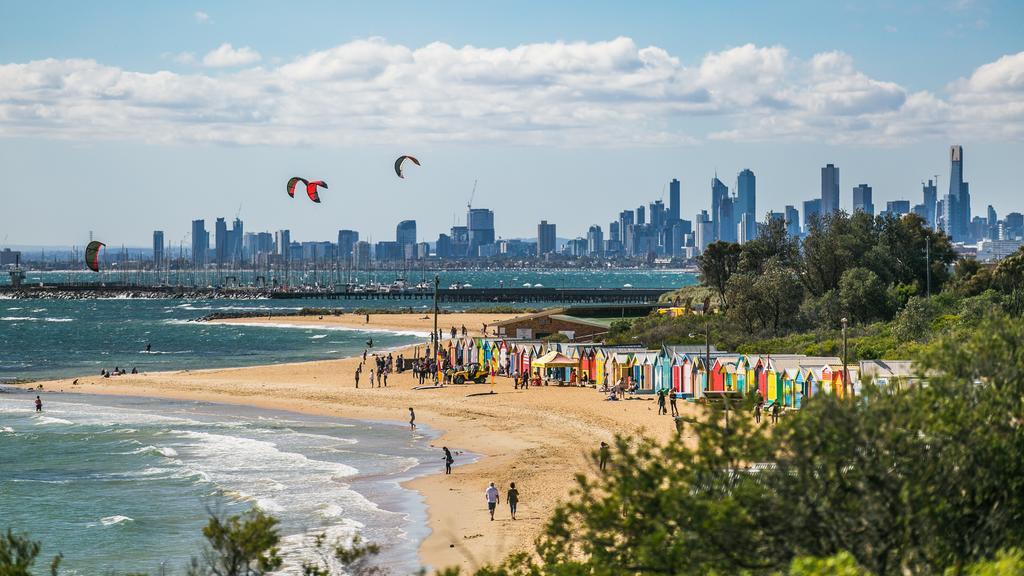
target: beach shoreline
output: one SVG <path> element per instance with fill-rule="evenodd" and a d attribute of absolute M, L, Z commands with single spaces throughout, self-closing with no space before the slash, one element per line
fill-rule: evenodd
<path fill-rule="evenodd" d="M 43 386 L 43 390 L 177 399 L 250 406 L 324 416 L 364 420 L 408 421 L 408 407 L 415 406 L 417 420 L 442 433 L 433 443 L 438 451 L 437 471 L 403 482 L 401 486 L 417 491 L 426 503 L 429 533 L 419 546 L 419 556 L 424 565 L 436 569 L 457 565 L 466 571 L 504 559 L 510 553 L 532 551 L 534 542 L 555 507 L 569 495 L 578 473 L 597 474 L 588 457 L 600 441 L 609 441 L 617 434 L 666 440 L 674 436 L 674 423 L 668 418 L 658 419 L 653 401 L 606 402 L 593 388 L 547 387 L 516 390 L 509 378 L 497 378 L 493 384 L 453 386 L 435 390 L 412 390 L 416 384 L 410 372 L 391 374 L 387 388 L 368 388 L 365 373 L 359 389 L 354 386 L 353 375 L 362 358 L 349 358 L 245 367 L 147 373 L 106 378 L 83 376 L 73 386 L 71 378 L 34 383 L 26 387 Z M 427 320 L 421 315 L 386 314 L 369 321 L 351 314 L 335 317 L 269 317 L 262 323 L 304 325 L 320 322 L 351 329 L 422 330 Z M 482 491 L 492 480 L 504 491 L 513 480 L 521 492 L 519 520 L 511 521 L 503 502 L 494 522 L 488 520 Z M 510 316 L 498 314 L 446 315 L 448 327 L 466 325 L 472 335 L 480 335 L 480 325 Z M 440 446 L 480 455 L 476 461 L 455 466 L 451 475 L 444 475 Z M 466 397 L 470 392 L 495 391 L 493 395 Z M 391 353 L 414 353 L 411 346 Z M 684 412 L 698 409 L 684 404 Z"/>

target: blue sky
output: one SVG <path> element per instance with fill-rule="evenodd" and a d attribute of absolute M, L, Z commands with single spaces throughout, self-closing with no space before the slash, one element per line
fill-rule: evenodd
<path fill-rule="evenodd" d="M 23 216 L 0 224 L 0 244 L 66 244 L 83 242 L 90 230 L 114 243 L 145 244 L 153 228 L 165 228 L 169 239 L 183 238 L 193 217 L 233 216 L 240 209 L 248 230 L 291 228 L 297 240 L 332 238 L 338 228 L 355 228 L 376 239 L 391 239 L 397 220 L 416 218 L 421 238 L 432 240 L 462 215 L 474 179 L 481 180 L 474 205 L 493 208 L 500 236 L 530 236 L 541 218 L 555 221 L 563 238 L 583 234 L 590 223 L 606 224 L 619 210 L 657 200 L 669 178 L 683 180 L 684 216 L 708 207 L 708 182 L 716 171 L 731 186 L 739 169 L 749 167 L 757 174 L 759 213 L 817 195 L 820 165 L 832 161 L 842 168 L 843 204 L 849 206 L 852 187 L 864 181 L 874 186 L 876 207 L 898 197 L 919 201 L 921 179 L 936 174 L 947 185 L 949 144 L 963 143 L 976 214 L 991 202 L 1000 213 L 1024 210 L 1017 166 L 1024 150 L 1024 3 L 958 0 L 939 2 L 515 2 L 372 3 L 288 2 L 7 2 L 0 4 L 0 169 L 5 175 L 3 207 Z M 332 186 L 319 207 L 288 200 L 281 188 L 291 174 L 326 179 Z M 400 181 L 389 170 L 395 155 L 415 153 L 424 163 Z"/>

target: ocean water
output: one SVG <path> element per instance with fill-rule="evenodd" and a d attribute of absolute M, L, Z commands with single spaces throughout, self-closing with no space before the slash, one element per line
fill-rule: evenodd
<path fill-rule="evenodd" d="M 310 304 L 305 302 L 261 300 L 210 300 L 188 301 L 164 299 L 24 300 L 0 300 L 0 382 L 21 379 L 39 379 L 99 374 L 100 370 L 121 367 L 129 371 L 135 366 L 141 371 L 229 367 L 337 358 L 361 354 L 368 339 L 373 339 L 374 349 L 385 349 L 422 341 L 426 334 L 366 330 L 328 329 L 198 323 L 193 320 L 215 311 L 252 310 L 270 314 L 276 311 L 293 311 Z M 151 352 L 144 351 L 147 343 L 151 344 Z"/>
<path fill-rule="evenodd" d="M 202 527 L 213 510 L 231 515 L 257 505 L 280 519 L 288 574 L 295 574 L 314 534 L 325 533 L 331 538 L 348 538 L 355 532 L 385 548 L 379 562 L 396 574 L 411 574 L 419 567 L 415 549 L 426 534 L 424 505 L 417 493 L 400 488 L 399 483 L 420 474 L 437 471 L 442 460 L 428 444 L 436 434 L 424 428 L 412 433 L 403 425 L 324 418 L 206 403 L 43 393 L 44 413 L 34 413 L 32 392 L 8 391 L 0 394 L 0 530 L 25 532 L 43 544 L 43 555 L 65 554 L 63 574 L 90 575 L 129 571 L 180 574 L 189 558 L 200 553 Z"/>
<path fill-rule="evenodd" d="M 143 371 L 228 367 L 337 358 L 361 353 L 367 340 L 372 338 L 377 349 L 407 345 L 421 340 L 426 335 L 356 330 L 242 326 L 190 322 L 213 312 L 255 311 L 268 314 L 298 310 L 303 307 L 409 309 L 426 313 L 433 308 L 430 301 L 402 300 L 193 300 L 153 299 L 29 300 L 0 299 L 0 382 L 22 379 L 40 379 L 97 374 L 103 369 L 136 367 Z M 538 270 L 518 271 L 467 271 L 442 273 L 442 286 L 450 282 L 469 283 L 477 287 L 519 286 L 526 284 L 554 287 L 664 287 L 694 284 L 695 276 L 681 271 L 612 269 L 585 271 Z M 487 303 L 445 304 L 444 310 L 488 307 Z M 33 280 L 60 281 L 64 273 L 35 273 Z M 396 274 L 377 273 L 375 280 L 390 283 Z M 152 354 L 144 352 L 147 343 L 152 344 Z M 531 307 L 544 305 L 530 302 Z"/>

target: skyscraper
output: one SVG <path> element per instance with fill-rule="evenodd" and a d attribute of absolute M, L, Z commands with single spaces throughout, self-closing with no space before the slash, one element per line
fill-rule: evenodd
<path fill-rule="evenodd" d="M 589 227 L 587 237 L 587 254 L 593 256 L 601 256 L 604 252 L 604 238 L 602 228 L 596 224 Z"/>
<path fill-rule="evenodd" d="M 208 261 L 209 243 L 209 234 L 205 228 L 205 221 L 202 219 L 192 221 L 192 229 L 191 233 L 192 239 L 192 260 L 195 265 L 200 266 L 205 266 Z"/>
<path fill-rule="evenodd" d="M 702 253 L 710 243 L 715 242 L 714 233 L 714 224 L 710 217 L 705 210 L 695 216 L 695 239 L 697 251 Z"/>
<path fill-rule="evenodd" d="M 275 241 L 277 253 L 283 260 L 288 261 L 290 258 L 290 230 L 284 229 L 285 230 L 280 230 L 275 233 Z"/>
<path fill-rule="evenodd" d="M 469 248 L 468 253 L 468 257 L 476 257 L 480 246 L 491 244 L 495 242 L 494 215 L 491 209 L 473 208 L 468 211 L 467 217 L 468 239 Z"/>
<path fill-rule="evenodd" d="M 626 243 L 628 231 L 634 223 L 634 212 L 630 210 L 625 210 L 620 212 L 618 234 L 616 238 L 624 247 Z"/>
<path fill-rule="evenodd" d="M 896 200 L 887 202 L 886 211 L 890 216 L 901 217 L 906 214 L 910 213 L 910 203 L 906 200 Z"/>
<path fill-rule="evenodd" d="M 679 179 L 672 179 L 669 185 L 669 197 L 668 218 L 671 223 L 681 219 L 681 206 L 680 202 L 681 198 L 681 187 Z"/>
<path fill-rule="evenodd" d="M 799 212 L 793 205 L 787 205 L 785 208 L 785 219 L 787 234 L 791 237 L 800 237 L 800 219 Z"/>
<path fill-rule="evenodd" d="M 164 262 L 164 232 L 159 230 L 153 231 L 153 263 L 154 267 L 158 268 L 162 266 Z"/>
<path fill-rule="evenodd" d="M 226 262 L 226 250 L 228 241 L 227 234 L 227 226 L 225 218 L 217 218 L 215 224 L 215 263 L 219 265 Z"/>
<path fill-rule="evenodd" d="M 804 231 L 808 230 L 812 222 L 821 217 L 821 198 L 803 202 L 804 220 Z"/>
<path fill-rule="evenodd" d="M 874 215 L 874 206 L 872 200 L 872 188 L 866 184 L 861 184 L 853 188 L 853 212 L 861 211 L 869 215 Z"/>
<path fill-rule="evenodd" d="M 951 166 L 949 192 L 943 199 L 944 209 L 945 230 L 950 236 L 954 242 L 967 242 L 971 240 L 970 226 L 971 214 L 969 187 L 963 176 L 963 151 L 961 145 L 953 145 L 950 149 Z"/>
<path fill-rule="evenodd" d="M 396 227 L 396 242 L 402 247 L 416 244 L 417 234 L 416 220 L 402 220 Z"/>
<path fill-rule="evenodd" d="M 641 206 L 637 207 L 635 211 L 635 224 L 643 226 L 646 222 L 645 207 L 641 205 Z"/>
<path fill-rule="evenodd" d="M 732 219 L 732 200 L 729 196 L 729 189 L 716 175 L 711 181 L 711 217 L 714 240 L 724 240 L 731 243 L 736 232 L 735 223 Z"/>
<path fill-rule="evenodd" d="M 662 230 L 666 225 L 666 218 L 667 214 L 662 200 L 658 200 L 649 204 L 649 219 L 652 226 L 655 230 Z"/>
<path fill-rule="evenodd" d="M 228 262 L 240 262 L 242 255 L 242 245 L 244 234 L 244 226 L 242 221 L 236 217 L 233 221 L 232 228 L 227 235 L 228 240 L 226 248 L 226 257 Z"/>
<path fill-rule="evenodd" d="M 554 252 L 556 248 L 556 224 L 549 224 L 546 220 L 542 220 L 538 226 L 537 239 L 537 252 L 538 256 Z"/>
<path fill-rule="evenodd" d="M 337 254 L 339 262 L 350 264 L 353 262 L 353 250 L 355 243 L 359 241 L 359 234 L 356 230 L 339 230 L 338 235 L 338 249 Z"/>
<path fill-rule="evenodd" d="M 821 169 L 821 203 L 820 208 L 822 216 L 840 210 L 840 177 L 839 168 L 832 164 L 828 164 Z"/>
<path fill-rule="evenodd" d="M 757 236 L 756 191 L 756 179 L 754 173 L 748 169 L 744 169 L 737 175 L 737 188 L 736 205 L 734 209 L 734 216 L 738 222 L 744 221 L 742 217 L 746 216 L 743 233 L 746 240 L 752 240 Z"/>
<path fill-rule="evenodd" d="M 933 182 L 930 178 L 926 183 L 922 183 L 923 201 L 923 211 L 925 220 L 930 227 L 935 228 L 937 216 L 936 217 L 937 190 L 937 182 Z"/>

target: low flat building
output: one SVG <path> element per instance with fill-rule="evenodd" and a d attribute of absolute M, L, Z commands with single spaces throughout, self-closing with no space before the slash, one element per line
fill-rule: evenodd
<path fill-rule="evenodd" d="M 536 313 L 520 316 L 499 322 L 493 325 L 499 337 L 522 339 L 542 339 L 557 334 L 561 334 L 572 340 L 588 340 L 596 336 L 606 334 L 610 327 L 610 322 L 604 319 L 582 318 L 566 314 L 570 310 L 566 308 L 555 308 Z"/>

